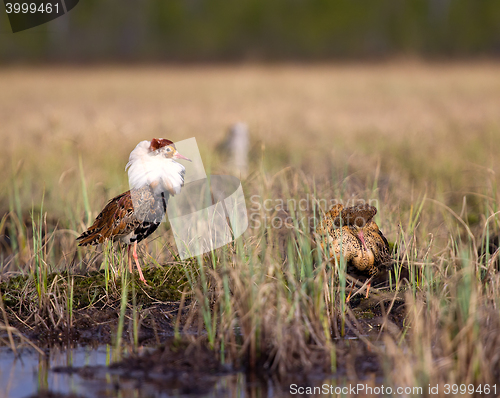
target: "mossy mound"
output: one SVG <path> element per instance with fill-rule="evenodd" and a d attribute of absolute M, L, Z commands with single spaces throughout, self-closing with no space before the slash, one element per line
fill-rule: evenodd
<path fill-rule="evenodd" d="M 123 280 L 127 282 L 127 296 L 130 301 L 135 294 L 135 303 L 142 305 L 148 305 L 153 303 L 177 301 L 181 298 L 184 289 L 188 281 L 182 265 L 175 264 L 162 267 L 153 267 L 144 269 L 144 275 L 147 281 L 147 285 L 140 281 L 135 272 L 131 280 L 130 275 L 121 275 L 114 278 L 111 273 L 107 280 L 105 270 L 95 271 L 86 274 L 54 273 L 50 274 L 40 282 L 32 275 L 19 275 L 11 277 L 0 284 L 0 289 L 5 307 L 18 311 L 28 311 L 46 295 L 41 295 L 40 291 L 54 294 L 60 303 L 67 303 L 70 299 L 72 289 L 72 309 L 76 310 L 95 305 L 100 306 L 104 303 L 110 303 L 120 300 L 123 292 L 122 287 Z"/>

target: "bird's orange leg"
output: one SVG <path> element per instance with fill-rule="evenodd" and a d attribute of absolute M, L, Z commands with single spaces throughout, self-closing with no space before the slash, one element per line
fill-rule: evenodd
<path fill-rule="evenodd" d="M 366 294 L 365 298 L 368 298 L 369 296 L 369 292 L 371 284 L 371 280 L 370 282 L 368 282 L 366 290 Z"/>
<path fill-rule="evenodd" d="M 347 297 L 345 302 L 348 303 L 350 300 L 350 298 L 352 294 L 354 287 L 354 282 L 351 286 L 351 288 L 349 293 Z"/>
<path fill-rule="evenodd" d="M 143 283 L 147 285 L 147 283 L 143 275 L 140 265 L 138 261 L 137 250 L 136 252 L 137 246 L 137 241 L 135 241 L 134 244 L 133 251 L 133 255 L 139 274 L 140 279 Z"/>

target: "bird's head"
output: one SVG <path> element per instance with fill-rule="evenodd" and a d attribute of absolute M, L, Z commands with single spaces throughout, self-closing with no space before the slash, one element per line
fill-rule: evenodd
<path fill-rule="evenodd" d="M 341 215 L 342 220 L 343 224 L 348 226 L 353 235 L 360 241 L 362 247 L 367 251 L 369 251 L 365 241 L 364 232 L 366 226 L 370 224 L 373 218 L 377 212 L 376 208 L 367 204 L 359 204 L 359 205 L 347 208 L 342 210 Z"/>
<path fill-rule="evenodd" d="M 185 166 L 175 161 L 181 159 L 191 161 L 191 160 L 177 151 L 174 143 L 170 140 L 162 138 L 154 138 L 150 141 L 141 141 L 130 154 L 129 161 L 126 167 L 129 177 L 129 184 L 132 189 L 140 189 L 147 184 L 157 192 L 167 192 L 173 195 L 179 193 L 181 188 L 184 184 Z"/>
<path fill-rule="evenodd" d="M 355 206 L 343 209 L 341 212 L 341 216 L 345 225 L 356 225 L 359 227 L 363 227 L 367 224 L 369 224 L 378 211 L 374 206 L 369 205 L 365 203 L 366 204 L 359 204 Z"/>
<path fill-rule="evenodd" d="M 173 142 L 167 139 L 159 138 L 160 139 L 153 138 L 150 143 L 149 148 L 150 152 L 149 153 L 150 156 L 162 156 L 168 159 L 181 159 L 189 161 L 192 160 L 183 155 L 178 152 Z"/>

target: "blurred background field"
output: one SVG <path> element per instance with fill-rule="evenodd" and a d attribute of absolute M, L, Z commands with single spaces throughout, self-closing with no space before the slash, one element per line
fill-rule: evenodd
<path fill-rule="evenodd" d="M 45 190 L 45 206 L 55 218 L 64 217 L 67 206 L 81 211 L 82 198 L 79 162 L 81 158 L 92 208 L 99 208 L 105 199 L 127 188 L 125 168 L 129 153 L 139 141 L 159 136 L 179 140 L 195 136 L 203 153 L 205 166 L 221 173 L 215 150 L 231 124 L 241 120 L 249 124 L 252 148 L 250 160 L 254 171 L 262 163 L 270 172 L 291 165 L 303 170 L 307 176 L 340 181 L 349 174 L 371 185 L 376 173 L 382 184 L 381 188 L 390 184 L 398 187 L 397 194 L 383 199 L 394 206 L 426 191 L 432 196 L 438 191 L 446 205 L 461 205 L 463 195 L 472 192 L 483 194 L 494 186 L 499 172 L 497 158 L 500 148 L 500 93 L 499 66 L 494 62 L 433 64 L 412 62 L 392 62 L 381 64 L 315 65 L 176 67 L 75 67 L 5 68 L 0 71 L 1 165 L 1 210 L 6 213 L 13 201 L 12 183 L 18 186 L 20 204 L 24 213 L 40 201 Z"/>

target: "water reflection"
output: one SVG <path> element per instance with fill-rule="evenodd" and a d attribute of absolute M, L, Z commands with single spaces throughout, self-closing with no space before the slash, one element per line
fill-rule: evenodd
<path fill-rule="evenodd" d="M 167 390 L 158 388 L 158 384 L 153 380 L 147 381 L 126 377 L 115 370 L 107 368 L 113 357 L 113 348 L 108 345 L 101 345 L 96 347 L 79 347 L 67 349 L 61 349 L 53 348 L 44 356 L 33 350 L 27 348 L 21 351 L 18 358 L 8 347 L 0 347 L 0 398 L 24 398 L 35 395 L 41 391 L 48 390 L 54 393 L 65 394 L 74 394 L 80 397 L 118 397 L 122 398 L 143 397 L 166 397 L 185 396 L 184 392 L 173 385 Z M 209 397 L 259 397 L 276 396 L 271 390 L 269 395 L 267 386 L 258 385 L 258 389 L 264 392 L 255 394 L 248 390 L 248 386 L 244 374 L 234 374 L 217 378 L 208 392 L 195 395 Z M 76 372 L 59 372 L 57 368 L 73 367 L 80 370 Z M 97 373 L 93 370 L 89 378 L 85 372 L 86 366 L 98 369 Z M 198 380 L 192 380 L 193 387 L 197 384 Z"/>
<path fill-rule="evenodd" d="M 85 386 L 85 381 L 76 376 L 54 372 L 50 369 L 63 366 L 88 366 L 109 364 L 109 359 L 111 355 L 111 348 L 107 346 L 100 346 L 96 347 L 79 347 L 71 349 L 52 349 L 44 356 L 34 350 L 27 348 L 20 351 L 19 358 L 7 347 L 0 347 L 0 384 L 2 388 L 0 392 L 0 397 L 21 398 L 35 394 L 42 390 L 48 390 L 65 394 L 72 393 L 81 394 Z"/>
<path fill-rule="evenodd" d="M 23 398 L 35 396 L 41 391 L 47 391 L 64 395 L 72 394 L 83 398 L 108 397 L 131 398 L 146 397 L 157 398 L 194 396 L 198 397 L 271 398 L 277 398 L 291 396 L 353 396 L 350 394 L 324 394 L 324 390 L 318 394 L 301 394 L 305 389 L 299 391 L 288 386 L 278 387 L 269 382 L 257 379 L 250 379 L 243 373 L 219 376 L 210 375 L 197 380 L 189 374 L 181 374 L 170 380 L 165 380 L 165 375 L 150 375 L 146 378 L 142 376 L 106 367 L 111 363 L 114 356 L 113 348 L 107 344 L 94 347 L 85 346 L 67 349 L 52 349 L 44 356 L 28 348 L 24 349 L 17 358 L 11 350 L 5 347 L 0 347 L 0 398 Z M 326 380 L 319 378 L 309 386 L 336 385 L 345 386 L 347 382 L 333 379 Z M 375 386 L 381 382 L 373 378 L 366 384 Z M 73 367 L 73 371 L 57 371 L 69 367 Z M 379 396 L 368 394 L 361 394 L 355 396 Z M 193 387 L 185 389 L 187 385 Z"/>

